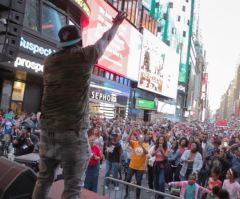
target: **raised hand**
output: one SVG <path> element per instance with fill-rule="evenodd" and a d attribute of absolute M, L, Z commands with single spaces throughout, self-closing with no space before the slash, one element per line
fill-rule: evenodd
<path fill-rule="evenodd" d="M 117 15 L 113 20 L 113 25 L 117 25 L 116 26 L 120 25 L 127 16 L 126 12 L 122 11 L 117 14 Z"/>

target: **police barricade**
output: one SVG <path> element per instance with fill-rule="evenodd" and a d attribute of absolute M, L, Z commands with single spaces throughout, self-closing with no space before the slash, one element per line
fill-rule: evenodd
<path fill-rule="evenodd" d="M 110 199 L 135 199 L 136 197 L 136 190 L 139 189 L 140 189 L 140 199 L 156 199 L 160 198 L 169 199 L 179 199 L 181 198 L 170 194 L 161 192 L 145 187 L 139 186 L 135 184 L 120 180 L 110 177 L 106 177 L 104 183 L 105 186 L 106 180 L 108 180 L 110 185 L 111 184 L 117 183 L 119 189 L 112 189 L 110 188 L 106 190 L 104 185 L 103 188 L 103 196 L 107 196 Z M 127 185 L 129 189 L 129 193 L 127 197 L 126 198 L 125 192 L 126 194 L 126 187 Z"/>

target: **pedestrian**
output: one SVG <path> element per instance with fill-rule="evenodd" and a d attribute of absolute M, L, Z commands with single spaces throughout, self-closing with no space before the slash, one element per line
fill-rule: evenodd
<path fill-rule="evenodd" d="M 142 178 L 144 173 L 147 160 L 148 148 L 148 144 L 146 143 L 144 143 L 144 137 L 142 134 L 136 135 L 135 135 L 137 138 L 136 142 L 135 140 L 132 140 L 132 137 L 135 132 L 134 129 L 130 134 L 128 139 L 129 145 L 132 149 L 132 154 L 128 170 L 127 174 L 126 181 L 130 183 L 133 176 L 135 173 L 136 180 L 137 185 L 141 186 Z M 136 189 L 136 199 L 140 199 L 140 189 Z M 129 187 L 127 185 L 126 188 L 126 194 L 124 198 L 128 198 L 129 191 Z"/>
<path fill-rule="evenodd" d="M 237 171 L 236 171 L 232 168 L 227 171 L 227 173 L 226 178 L 228 179 L 224 180 L 223 186 L 222 188 L 228 191 L 231 199 L 239 199 L 240 197 L 240 185 L 237 181 L 236 178 L 237 180 L 238 175 Z"/>
<path fill-rule="evenodd" d="M 211 192 L 207 189 L 203 187 L 202 187 L 196 183 L 197 176 L 195 175 L 197 174 L 190 174 L 188 177 L 188 181 L 184 181 L 174 182 L 169 183 L 169 186 L 178 187 L 182 188 L 181 189 L 180 196 L 181 199 L 198 199 L 200 196 L 200 192 L 203 193 L 209 193 Z"/>
<path fill-rule="evenodd" d="M 177 140 L 175 140 L 172 142 L 172 146 L 169 153 L 168 159 L 170 167 L 171 174 L 170 175 L 170 180 L 173 181 L 178 181 L 179 177 L 180 176 L 175 176 L 179 173 L 177 173 L 177 168 L 179 167 L 180 159 L 181 156 L 180 151 L 178 147 L 178 144 Z"/>
<path fill-rule="evenodd" d="M 186 150 L 181 157 L 180 161 L 184 163 L 183 164 L 180 172 L 180 176 L 181 180 L 185 180 L 188 179 L 188 175 L 192 173 L 196 173 L 198 174 L 202 167 L 202 157 L 200 153 L 198 151 L 198 144 L 194 141 L 191 143 L 190 150 Z"/>
<path fill-rule="evenodd" d="M 179 147 L 180 159 L 183 154 L 188 148 L 188 139 L 186 137 L 182 137 L 179 141 Z M 176 169 L 175 175 L 174 179 L 176 180 L 174 181 L 180 181 L 180 173 L 183 163 L 180 161 Z"/>
<path fill-rule="evenodd" d="M 167 166 L 169 152 L 167 146 L 167 142 L 164 136 L 161 136 L 157 139 L 155 147 L 153 151 L 152 155 L 155 156 L 154 169 L 154 184 L 155 190 L 162 192 L 165 192 L 165 180 L 166 182 L 165 176 L 166 164 Z M 162 196 L 158 196 L 158 199 L 163 198 Z"/>
<path fill-rule="evenodd" d="M 60 29 L 59 34 L 60 41 L 59 46 L 61 49 L 47 57 L 44 64 L 42 105 L 40 145 L 40 169 L 32 198 L 35 199 L 46 199 L 54 178 L 55 171 L 60 163 L 63 169 L 64 183 L 64 190 L 61 198 L 67 198 L 76 199 L 80 198 L 80 191 L 84 173 L 85 173 L 90 155 L 90 149 L 88 141 L 87 132 L 89 125 L 88 100 L 89 100 L 88 93 L 90 85 L 90 79 L 94 64 L 103 55 L 104 51 L 115 35 L 120 25 L 126 17 L 126 13 L 120 12 L 113 21 L 112 27 L 102 35 L 104 36 L 93 45 L 82 48 L 81 43 L 82 43 L 80 33 L 77 27 L 73 25 L 67 25 Z"/>
<path fill-rule="evenodd" d="M 223 181 L 219 180 L 221 169 L 217 167 L 213 167 L 211 170 L 211 176 L 208 181 L 208 187 L 209 191 L 214 192 L 213 190 L 217 188 L 215 187 L 218 187 L 219 191 L 222 186 L 222 182 Z M 212 194 L 208 194 L 206 197 L 206 199 L 214 199 L 216 198 L 215 194 L 211 193 Z"/>
<path fill-rule="evenodd" d="M 86 174 L 84 184 L 84 188 L 85 188 L 89 190 L 97 193 L 98 183 L 99 172 L 100 166 L 101 151 L 99 147 L 95 142 L 97 138 L 93 135 L 91 137 L 90 135 L 89 141 L 91 148 L 91 152 L 92 152 L 90 160 L 88 164 L 87 171 L 86 169 Z"/>
<path fill-rule="evenodd" d="M 153 151 L 155 147 L 155 145 L 153 144 L 149 146 L 148 155 L 147 167 L 148 181 L 148 185 L 149 189 L 153 189 L 154 187 L 154 177 L 153 168 L 155 167 L 153 167 L 155 160 L 155 156 L 152 156 Z"/>
<path fill-rule="evenodd" d="M 118 173 L 120 165 L 121 158 L 122 152 L 122 147 L 120 143 L 119 142 L 119 137 L 118 130 L 116 129 L 112 132 L 111 137 L 112 137 L 110 142 L 107 145 L 106 154 L 107 152 L 106 159 L 106 172 L 105 177 L 109 177 L 110 175 L 114 178 L 118 179 Z M 106 179 L 105 184 L 105 189 L 108 189 L 110 181 Z M 115 182 L 113 183 L 116 191 L 118 191 L 119 190 L 118 183 Z"/>
<path fill-rule="evenodd" d="M 229 194 L 227 190 L 222 189 L 215 195 L 217 195 L 217 199 L 231 199 Z"/>

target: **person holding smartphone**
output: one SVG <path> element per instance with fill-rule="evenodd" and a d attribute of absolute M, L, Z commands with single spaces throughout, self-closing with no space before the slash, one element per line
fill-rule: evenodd
<path fill-rule="evenodd" d="M 166 182 L 165 175 L 169 151 L 167 147 L 167 142 L 165 137 L 164 136 L 160 136 L 157 140 L 155 146 L 154 151 L 153 149 L 152 155 L 155 156 L 155 160 L 153 170 L 154 178 L 154 182 L 155 190 L 162 192 L 165 192 L 165 180 Z M 162 196 L 158 196 L 157 199 L 161 199 L 164 197 Z"/>

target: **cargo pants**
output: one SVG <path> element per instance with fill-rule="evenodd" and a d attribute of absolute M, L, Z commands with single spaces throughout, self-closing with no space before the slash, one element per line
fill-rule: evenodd
<path fill-rule="evenodd" d="M 70 130 L 66 131 L 46 130 L 42 130 L 40 137 L 40 165 L 39 172 L 36 184 L 34 190 L 32 198 L 35 199 L 47 199 L 50 188 L 54 180 L 54 176 L 57 168 L 61 164 L 63 169 L 64 185 L 64 189 L 62 195 L 62 199 L 79 199 L 81 186 L 83 186 L 85 173 L 88 163 L 90 156 L 90 148 L 87 133 L 87 128 L 79 131 L 74 131 Z"/>

